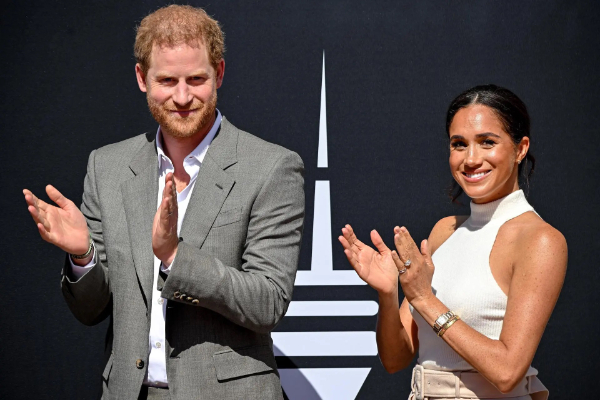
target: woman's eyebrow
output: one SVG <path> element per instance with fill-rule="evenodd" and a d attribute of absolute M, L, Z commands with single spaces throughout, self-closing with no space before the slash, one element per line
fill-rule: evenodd
<path fill-rule="evenodd" d="M 464 136 L 458 135 L 452 135 L 450 138 L 450 140 L 459 139 L 463 139 L 463 140 L 465 139 Z"/>
<path fill-rule="evenodd" d="M 485 137 L 489 137 L 491 136 L 497 138 L 501 138 L 500 136 L 494 133 L 490 132 L 484 132 L 486 133 L 481 133 L 476 135 L 477 138 Z"/>

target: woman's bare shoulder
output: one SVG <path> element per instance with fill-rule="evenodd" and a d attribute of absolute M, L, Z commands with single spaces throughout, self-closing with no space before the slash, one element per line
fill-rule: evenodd
<path fill-rule="evenodd" d="M 566 250 L 566 240 L 560 231 L 545 221 L 534 212 L 527 212 L 507 222 L 501 229 L 505 228 L 516 240 L 519 245 L 527 247 L 543 247 L 547 249 L 550 247 L 559 250 Z"/>
<path fill-rule="evenodd" d="M 533 212 L 528 212 L 507 222 L 501 229 L 505 231 L 505 237 L 515 244 L 514 254 L 519 255 L 518 260 L 524 261 L 517 264 L 523 264 L 529 269 L 539 264 L 540 268 L 546 269 L 551 268 L 562 270 L 566 269 L 567 254 L 568 250 L 566 240 L 562 233 Z"/>
<path fill-rule="evenodd" d="M 429 236 L 428 241 L 429 248 L 432 254 L 455 232 L 457 228 L 465 222 L 468 217 L 467 215 L 460 215 L 456 216 L 450 216 L 443 218 L 436 223 L 431 232 Z"/>
<path fill-rule="evenodd" d="M 529 251 L 535 250 L 547 252 L 562 252 L 566 253 L 567 249 L 567 241 L 561 232 L 534 213 L 530 212 L 513 219 L 513 227 L 518 228 L 518 242 L 523 249 Z"/>

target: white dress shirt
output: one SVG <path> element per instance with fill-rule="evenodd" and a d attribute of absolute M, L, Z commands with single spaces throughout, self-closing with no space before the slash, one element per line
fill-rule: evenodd
<path fill-rule="evenodd" d="M 166 367 L 165 340 L 165 318 L 167 306 L 167 301 L 161 297 L 161 292 L 157 290 L 157 278 L 160 270 L 168 274 L 172 266 L 164 266 L 158 258 L 154 255 L 154 273 L 152 297 L 151 317 L 149 337 L 149 349 L 148 368 L 144 381 L 144 385 L 164 387 L 168 386 Z M 221 123 L 222 118 L 221 113 L 217 110 L 216 120 L 209 132 L 199 145 L 184 159 L 183 167 L 190 177 L 190 183 L 177 195 L 178 207 L 178 218 L 177 231 L 179 236 L 181 227 L 200 167 L 211 143 Z M 174 172 L 174 167 L 171 161 L 164 152 L 162 144 L 162 134 L 159 126 L 157 131 L 156 140 L 158 158 L 159 180 L 158 178 L 157 210 L 160 205 L 165 184 L 165 177 L 170 172 Z M 96 254 L 87 266 L 77 266 L 71 261 L 73 276 L 78 280 L 96 265 Z"/>

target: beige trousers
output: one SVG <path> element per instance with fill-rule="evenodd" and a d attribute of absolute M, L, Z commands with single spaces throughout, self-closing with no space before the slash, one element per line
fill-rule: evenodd
<path fill-rule="evenodd" d="M 443 371 L 424 369 L 421 365 L 417 365 L 413 370 L 410 395 L 408 400 L 430 400 L 479 399 L 483 400 L 505 398 L 516 400 L 547 400 L 549 392 L 536 375 L 527 376 L 510 393 L 502 393 L 480 374 L 475 371 Z"/>

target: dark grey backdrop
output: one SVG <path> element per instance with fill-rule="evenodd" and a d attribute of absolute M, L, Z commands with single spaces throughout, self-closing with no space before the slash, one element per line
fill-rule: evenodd
<path fill-rule="evenodd" d="M 331 180 L 333 236 L 349 221 L 364 238 L 372 227 L 389 233 L 395 224 L 405 224 L 418 240 L 425 237 L 438 218 L 467 210 L 450 205 L 443 190 L 450 184 L 444 126 L 445 109 L 455 95 L 474 84 L 495 83 L 511 88 L 528 104 L 533 121 L 532 150 L 539 161 L 529 200 L 546 220 L 563 232 L 569 244 L 569 268 L 563 291 L 533 362 L 554 399 L 591 398 L 600 356 L 598 310 L 598 155 L 600 38 L 598 26 L 600 4 L 581 1 L 487 2 L 339 1 L 246 1 L 190 2 L 205 7 L 225 28 L 227 49 L 225 82 L 219 93 L 219 109 L 237 126 L 299 152 L 306 164 L 307 222 L 300 269 L 309 269 L 315 179 Z M 80 202 L 87 155 L 95 148 L 156 128 L 134 79 L 132 50 L 135 23 L 165 1 L 44 1 L 2 1 L 0 23 L 0 53 L 1 204 L 3 283 L 0 293 L 1 326 L 0 399 L 91 399 L 99 397 L 105 323 L 89 329 L 76 322 L 63 302 L 59 288 L 59 271 L 65 255 L 41 241 L 21 199 L 23 186 L 41 194 L 46 183 L 53 183 L 75 202 Z M 373 366 L 358 399 L 406 398 L 410 372 L 387 375 L 375 357 L 301 358 L 278 360 L 285 367 Z M 284 320 L 279 330 L 374 330 L 375 317 L 347 318 L 305 319 Z M 329 169 L 316 170 L 322 52 L 326 51 L 329 146 Z M 294 299 L 377 299 L 368 287 L 327 288 L 297 288 Z M 348 268 L 334 238 L 334 268 Z"/>

